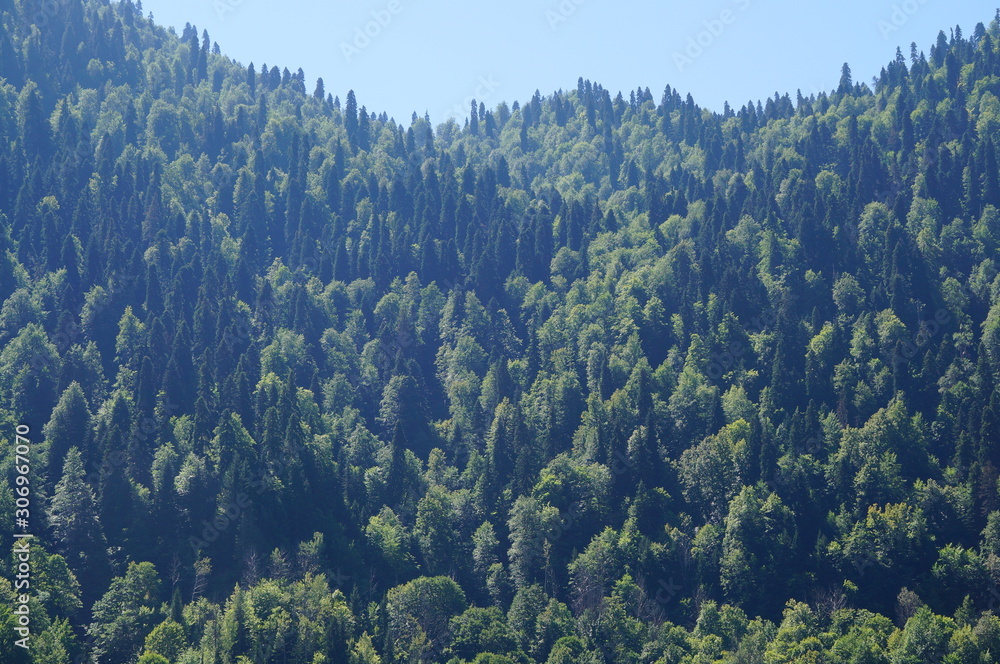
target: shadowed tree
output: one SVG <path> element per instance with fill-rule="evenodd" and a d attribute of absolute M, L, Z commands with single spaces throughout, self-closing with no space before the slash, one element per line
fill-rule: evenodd
<path fill-rule="evenodd" d="M 85 473 L 80 453 L 76 447 L 71 447 L 66 454 L 62 476 L 55 489 L 48 512 L 48 516 L 57 550 L 61 553 L 82 584 L 84 599 L 92 601 L 98 588 L 103 587 L 110 570 L 107 557 L 107 545 L 98 516 L 93 491 L 85 480 Z"/>

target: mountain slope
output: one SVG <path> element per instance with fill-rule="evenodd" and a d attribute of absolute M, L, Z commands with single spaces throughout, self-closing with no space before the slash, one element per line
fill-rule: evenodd
<path fill-rule="evenodd" d="M 287 70 L 235 63 L 191 25 L 179 37 L 157 26 L 129 1 L 8 2 L 0 3 L 0 430 L 30 430 L 33 552 L 32 661 L 166 662 L 424 662 L 988 661 L 1000 633 L 995 611 L 1000 579 L 1000 281 L 996 270 L 1000 243 L 1000 24 L 940 36 L 928 53 L 899 54 L 868 87 L 845 70 L 838 91 L 793 101 L 787 94 L 713 115 L 668 87 L 658 103 L 648 89 L 613 96 L 597 83 L 497 108 L 473 107 L 466 125 L 394 121 Z M 17 661 L 12 560 L 2 561 L 4 661 Z M 1 494 L 5 542 L 15 533 L 15 494 Z M 17 474 L 14 445 L 1 452 L 12 488 Z"/>

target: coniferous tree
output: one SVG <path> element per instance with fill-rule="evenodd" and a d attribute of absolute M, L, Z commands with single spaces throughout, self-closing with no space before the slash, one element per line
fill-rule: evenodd
<path fill-rule="evenodd" d="M 56 486 L 47 514 L 58 550 L 62 553 L 82 584 L 85 598 L 93 599 L 97 588 L 101 588 L 109 571 L 106 550 L 107 543 L 97 513 L 96 503 L 92 489 L 85 480 L 86 476 L 80 452 L 76 447 L 71 447 L 66 454 L 62 477 Z"/>

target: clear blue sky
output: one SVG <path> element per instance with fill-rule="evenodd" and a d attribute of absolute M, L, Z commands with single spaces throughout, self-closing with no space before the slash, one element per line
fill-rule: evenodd
<path fill-rule="evenodd" d="M 997 3 L 935 0 L 633 0 L 242 0 L 144 0 L 144 13 L 152 12 L 157 22 L 181 30 L 187 21 L 208 32 L 226 54 L 242 63 L 304 69 L 310 93 L 316 78 L 322 75 L 328 91 L 343 98 L 351 88 L 368 111 L 384 112 L 408 124 L 411 112 L 428 113 L 435 124 L 461 111 L 464 119 L 471 95 L 493 108 L 500 100 L 525 102 L 537 88 L 545 95 L 557 89 L 573 89 L 579 76 L 601 83 L 613 93 L 649 86 L 657 101 L 667 83 L 709 109 L 720 110 L 727 99 L 735 107 L 781 92 L 808 94 L 836 87 L 843 61 L 850 63 L 856 81 L 870 81 L 901 47 L 908 59 L 911 41 L 927 53 L 938 32 L 959 25 L 968 37 L 978 21 L 988 25 Z"/>

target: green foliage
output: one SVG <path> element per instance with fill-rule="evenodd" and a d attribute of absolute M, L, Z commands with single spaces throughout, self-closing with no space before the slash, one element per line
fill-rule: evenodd
<path fill-rule="evenodd" d="M 440 577 L 422 577 L 388 590 L 386 602 L 390 636 L 393 640 L 393 647 L 395 652 L 410 652 L 420 656 L 428 650 L 441 651 L 451 635 L 449 619 L 467 609 L 465 594 L 451 578 Z"/>
<path fill-rule="evenodd" d="M 88 635 L 94 642 L 94 650 L 103 661 L 125 664 L 137 655 L 147 635 L 153 627 L 159 593 L 159 580 L 154 566 L 150 562 L 130 563 L 124 576 L 113 580 L 110 587 L 103 597 L 93 605 L 93 620 L 87 629 Z"/>
<path fill-rule="evenodd" d="M 174 661 L 186 645 L 186 637 L 183 626 L 174 621 L 169 619 L 158 625 L 145 637 L 145 654 L 157 654 L 169 661 Z"/>
<path fill-rule="evenodd" d="M 468 663 L 935 662 L 985 664 L 1000 652 L 996 602 L 1000 573 L 1000 287 L 997 252 L 1000 247 L 1000 23 L 942 33 L 928 54 L 897 55 L 871 84 L 857 82 L 845 65 L 837 90 L 709 112 L 671 88 L 617 93 L 582 78 L 574 89 L 489 108 L 473 101 L 469 124 L 391 119 L 292 71 L 234 62 L 190 24 L 176 34 L 142 15 L 138 3 L 72 0 L 54 14 L 36 2 L 0 3 L 0 430 L 28 426 L 34 661 L 320 664 Z M 18 662 L 14 587 L 0 580 L 0 661 Z M 0 540 L 14 536 L 16 493 L 0 492 Z M 10 444 L 0 454 L 11 489 L 25 460 Z"/>

